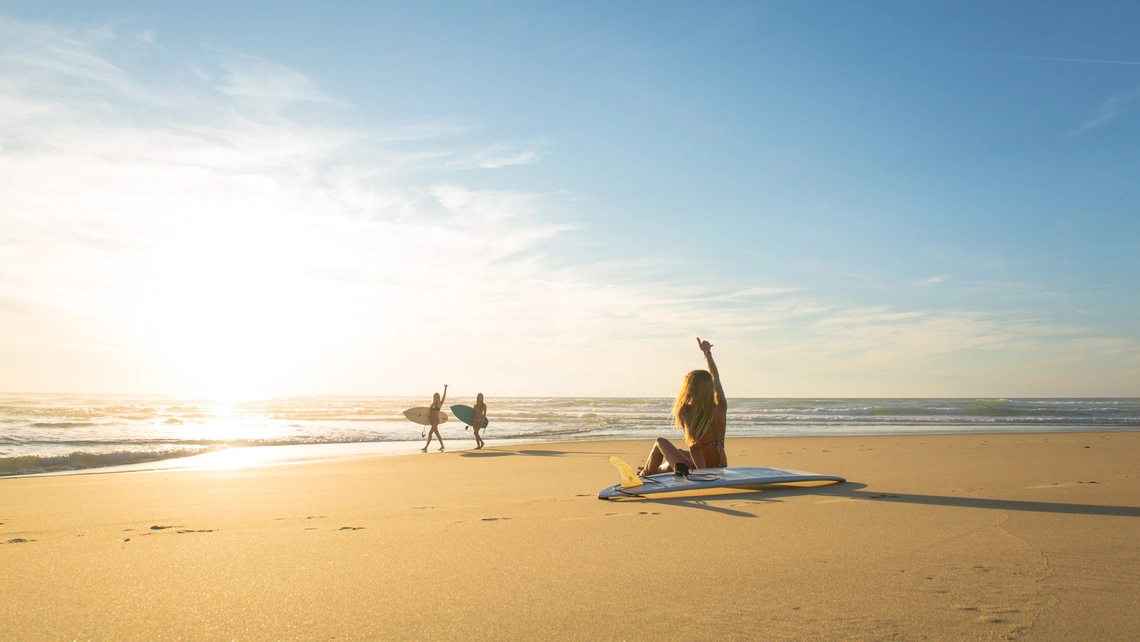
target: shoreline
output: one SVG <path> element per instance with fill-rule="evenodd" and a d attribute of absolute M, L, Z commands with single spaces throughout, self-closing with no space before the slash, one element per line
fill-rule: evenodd
<path fill-rule="evenodd" d="M 280 444 L 227 446 L 191 454 L 178 454 L 137 462 L 8 474 L 0 473 L 0 480 L 30 477 L 186 470 L 231 469 L 311 463 L 319 461 L 416 454 L 423 440 L 398 441 L 354 441 L 296 444 Z M 1071 434 L 1117 433 L 1140 432 L 1140 425 L 1130 424 L 1106 425 L 1016 425 L 1010 427 L 1038 429 L 1022 430 L 994 430 L 995 426 L 969 424 L 956 426 L 939 426 L 933 430 L 877 432 L 828 432 L 820 434 L 803 434 L 795 432 L 789 434 L 759 435 L 753 434 L 734 436 L 729 439 L 753 439 L 916 436 L 934 435 Z M 617 441 L 642 441 L 652 439 L 648 436 L 617 437 L 609 435 L 540 438 L 533 436 L 487 440 L 488 445 L 499 444 L 508 447 L 537 444 L 582 443 Z M 474 449 L 474 439 L 449 438 L 446 443 L 457 451 Z M 681 435 L 665 427 L 658 436 L 678 440 Z M 954 430 L 954 428 L 971 428 L 967 430 Z M 871 426 L 859 425 L 860 430 Z M 90 454 L 82 451 L 71 454 Z"/>
<path fill-rule="evenodd" d="M 425 401 L 421 398 L 384 396 L 288 396 L 248 400 L 197 399 L 165 395 L 22 395 L 1 400 L 0 476 L 70 471 L 162 461 L 240 447 L 405 442 L 413 444 L 421 438 L 421 427 L 409 422 L 402 412 Z M 1095 431 L 1140 429 L 1140 398 L 757 398 L 731 397 L 728 415 L 732 437 L 784 436 Z M 654 438 L 671 432 L 669 398 L 593 397 L 496 397 L 488 436 L 542 443 L 549 439 L 586 439 Z M 469 438 L 460 421 L 440 425 L 445 440 Z"/>

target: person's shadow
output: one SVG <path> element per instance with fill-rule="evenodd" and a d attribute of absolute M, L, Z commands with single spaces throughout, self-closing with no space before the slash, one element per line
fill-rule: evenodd
<path fill-rule="evenodd" d="M 864 501 L 877 501 L 963 508 L 1123 517 L 1140 517 L 1140 506 L 1130 506 L 1045 502 L 901 493 L 864 491 L 867 485 L 856 482 L 843 482 L 834 484 L 807 486 L 773 485 L 739 488 L 737 492 L 723 492 L 694 496 L 691 491 L 682 496 L 670 497 L 653 496 L 618 500 L 648 502 L 704 510 L 737 517 L 758 517 L 754 514 L 708 503 L 717 500 L 741 501 L 759 503 L 782 502 L 783 498 L 804 495 L 814 495 Z"/>
<path fill-rule="evenodd" d="M 493 457 L 516 456 L 557 457 L 571 455 L 597 455 L 597 453 L 586 451 L 538 450 L 534 449 L 511 450 L 497 449 L 492 450 L 486 449 L 480 450 L 468 450 L 461 453 L 460 457 Z"/>

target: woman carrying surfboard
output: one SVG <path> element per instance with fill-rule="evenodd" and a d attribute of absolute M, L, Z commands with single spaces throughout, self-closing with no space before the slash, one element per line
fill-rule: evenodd
<path fill-rule="evenodd" d="M 697 343 L 706 360 L 708 370 L 693 370 L 686 375 L 673 407 L 672 413 L 677 427 L 683 431 L 687 452 L 676 447 L 668 439 L 659 438 L 655 441 L 645 465 L 639 472 L 641 476 L 672 471 L 678 463 L 683 463 L 693 470 L 703 468 L 728 466 L 724 446 L 727 422 L 727 404 L 716 365 L 711 354 L 712 344 L 697 337 Z"/>
<path fill-rule="evenodd" d="M 440 410 L 446 397 L 448 385 L 445 384 L 442 398 L 439 393 L 434 393 L 433 401 L 430 407 L 429 415 L 430 427 L 427 438 L 427 442 L 420 452 L 426 452 L 431 443 L 433 434 L 438 439 L 440 445 L 439 450 L 444 452 L 444 445 L 437 426 L 440 422 Z"/>
<path fill-rule="evenodd" d="M 477 442 L 476 449 L 480 449 L 484 447 L 484 440 L 481 438 L 479 430 L 485 426 L 486 413 L 487 409 L 482 392 L 477 394 L 476 402 L 473 407 L 473 416 L 471 425 L 473 430 L 474 436 Z"/>

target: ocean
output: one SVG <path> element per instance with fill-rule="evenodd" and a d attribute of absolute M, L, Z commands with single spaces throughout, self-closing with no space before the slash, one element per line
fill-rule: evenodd
<path fill-rule="evenodd" d="M 0 476 L 76 470 L 171 459 L 226 449 L 256 446 L 422 442 L 422 427 L 405 420 L 402 410 L 430 403 L 427 397 L 281 397 L 254 401 L 226 402 L 165 396 L 10 394 L 0 396 Z M 863 435 L 884 434 L 1140 430 L 1140 398 L 1058 399 L 820 399 L 730 398 L 729 437 L 756 436 Z M 669 418 L 671 399 L 665 398 L 488 398 L 488 441 L 536 442 L 611 439 L 647 439 L 658 436 L 680 437 Z M 440 426 L 444 440 L 470 439 L 470 432 L 454 419 Z M 469 398 L 448 399 L 448 404 L 473 402 Z"/>

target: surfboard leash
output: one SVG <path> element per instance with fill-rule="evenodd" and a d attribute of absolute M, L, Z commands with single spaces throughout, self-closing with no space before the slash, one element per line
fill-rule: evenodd
<path fill-rule="evenodd" d="M 613 486 L 614 491 L 626 497 L 633 498 L 638 498 L 645 499 L 646 497 L 642 495 L 628 492 L 620 488 L 620 484 Z M 620 498 L 616 497 L 610 497 L 605 499 L 612 501 Z"/>
<path fill-rule="evenodd" d="M 620 487 L 620 483 L 613 487 L 613 490 L 627 497 L 645 499 L 646 496 L 626 491 Z M 660 480 L 653 479 L 646 477 L 641 477 L 643 485 L 646 483 L 662 484 Z M 616 498 L 605 498 L 608 500 L 619 499 L 615 497 Z"/>
<path fill-rule="evenodd" d="M 701 482 L 708 482 L 720 480 L 720 476 L 714 473 L 698 473 L 692 474 L 684 476 L 686 480 Z"/>

